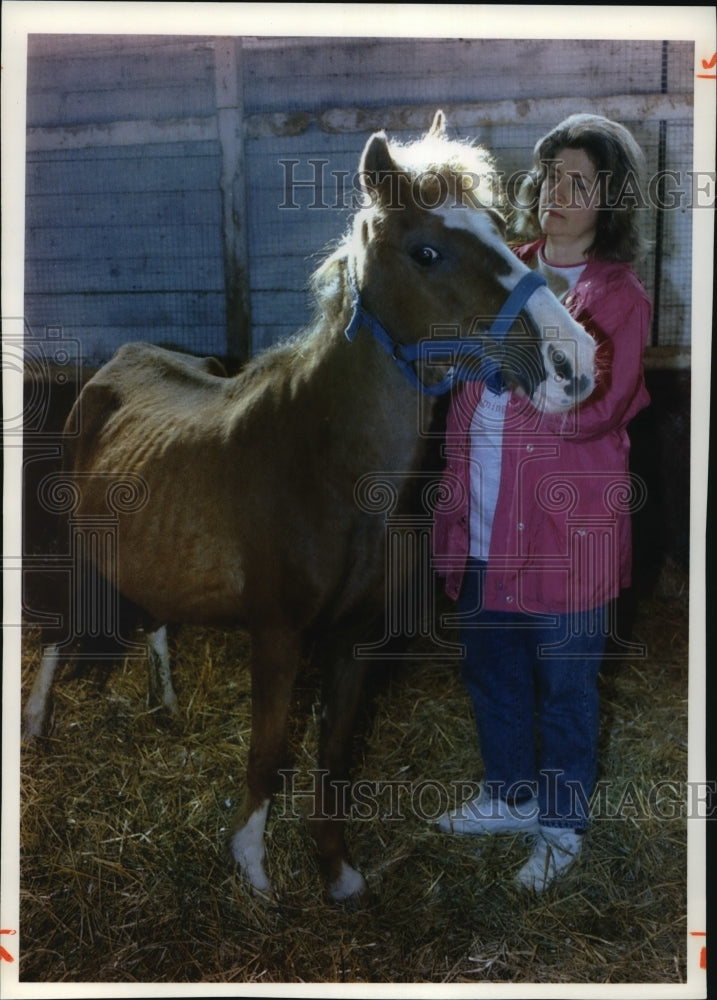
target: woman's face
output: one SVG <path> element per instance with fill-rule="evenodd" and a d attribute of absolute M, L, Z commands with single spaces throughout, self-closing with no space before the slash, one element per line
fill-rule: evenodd
<path fill-rule="evenodd" d="M 550 238 L 567 244 L 572 243 L 585 250 L 593 243 L 597 225 L 599 204 L 596 167 L 583 149 L 566 148 L 558 151 L 548 166 L 547 175 L 540 189 L 539 202 L 539 220 L 543 233 Z"/>

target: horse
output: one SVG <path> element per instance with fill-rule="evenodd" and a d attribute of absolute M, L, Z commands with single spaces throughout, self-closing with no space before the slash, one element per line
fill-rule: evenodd
<path fill-rule="evenodd" d="M 169 623 L 240 625 L 251 634 L 252 727 L 244 797 L 230 841 L 233 856 L 253 892 L 276 898 L 266 870 L 264 832 L 285 756 L 287 716 L 297 673 L 308 658 L 322 667 L 322 710 L 316 800 L 309 821 L 330 901 L 360 906 L 367 898 L 367 884 L 346 853 L 344 789 L 350 772 L 350 745 L 367 663 L 353 654 L 360 639 L 379 634 L 386 608 L 385 520 L 357 501 L 357 485 L 376 472 L 391 480 L 398 510 L 409 510 L 428 444 L 418 416 L 417 397 L 430 413 L 460 378 L 497 378 L 521 391 L 539 411 L 564 414 L 588 398 L 595 385 L 595 342 L 507 246 L 492 155 L 480 146 L 448 137 L 441 111 L 426 134 L 413 142 L 397 142 L 378 131 L 367 140 L 359 164 L 361 200 L 345 234 L 312 276 L 316 316 L 299 334 L 267 349 L 230 377 L 205 362 L 146 343 L 127 343 L 85 384 L 68 419 L 65 455 L 73 518 L 94 523 L 111 509 L 118 525 L 115 557 L 94 552 L 94 569 L 145 615 L 151 694 L 173 712 L 177 704 L 170 677 L 166 627 Z M 50 645 L 45 651 L 23 721 L 30 737 L 42 732 L 59 651 Z"/>

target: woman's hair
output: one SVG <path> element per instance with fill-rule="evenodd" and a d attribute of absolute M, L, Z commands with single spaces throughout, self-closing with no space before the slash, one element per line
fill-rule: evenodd
<path fill-rule="evenodd" d="M 649 246 L 641 231 L 640 209 L 646 208 L 642 192 L 645 161 L 642 151 L 626 127 L 600 116 L 577 113 L 567 118 L 536 143 L 533 154 L 534 166 L 517 190 L 515 232 L 522 237 L 535 238 L 540 235 L 538 204 L 540 189 L 547 176 L 549 164 L 559 159 L 559 152 L 565 148 L 584 150 L 596 169 L 596 194 L 600 195 L 595 238 L 587 252 L 588 256 L 600 259 L 630 262 L 644 255 Z"/>

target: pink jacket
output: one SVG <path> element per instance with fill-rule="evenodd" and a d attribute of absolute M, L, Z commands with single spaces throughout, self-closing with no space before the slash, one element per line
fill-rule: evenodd
<path fill-rule="evenodd" d="M 506 411 L 498 501 L 492 530 L 484 599 L 486 609 L 533 613 L 559 613 L 601 606 L 630 584 L 632 555 L 630 514 L 645 500 L 638 483 L 632 483 L 628 470 L 630 444 L 626 428 L 633 417 L 649 403 L 642 366 L 651 317 L 651 303 L 639 279 L 627 264 L 590 260 L 565 304 L 574 318 L 592 332 L 600 345 L 597 389 L 583 405 L 564 415 L 542 415 L 525 399 L 512 394 Z M 474 409 L 484 390 L 482 383 L 466 383 L 453 395 L 447 419 L 442 499 L 435 511 L 433 546 L 436 568 L 445 579 L 448 596 L 458 598 L 469 552 L 470 458 L 469 428 Z M 515 249 L 518 256 L 529 263 L 542 241 Z"/>

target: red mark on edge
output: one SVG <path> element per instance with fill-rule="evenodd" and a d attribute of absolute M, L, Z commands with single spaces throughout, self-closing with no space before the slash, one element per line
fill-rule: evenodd
<path fill-rule="evenodd" d="M 712 55 L 711 60 L 702 59 L 701 61 L 703 69 L 708 70 L 717 68 L 717 52 Z M 717 79 L 717 74 L 714 73 L 710 74 L 697 74 L 697 78 L 708 79 Z"/>
<path fill-rule="evenodd" d="M 0 957 L 3 961 L 12 962 L 14 961 L 14 958 L 4 947 L 0 946 Z M 8 934 L 15 935 L 17 932 L 13 929 L 0 929 L 0 934 Z"/>
<path fill-rule="evenodd" d="M 707 958 L 707 951 L 706 946 L 702 946 L 700 953 L 700 959 L 699 963 L 700 969 L 706 970 Z M 692 931 L 694 932 L 690 932 L 692 936 L 705 937 L 707 932 L 696 932 Z"/>

